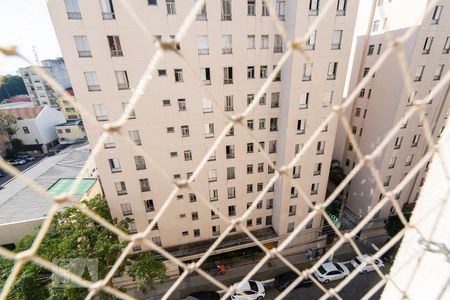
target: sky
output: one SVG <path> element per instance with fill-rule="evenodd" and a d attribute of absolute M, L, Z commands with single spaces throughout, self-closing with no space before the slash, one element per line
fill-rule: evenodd
<path fill-rule="evenodd" d="M 32 47 L 35 46 L 39 60 L 50 59 L 61 56 L 61 52 L 46 4 L 46 0 L 0 0 L 0 46 L 16 45 L 19 52 L 30 60 L 36 62 Z M 0 74 L 15 74 L 18 68 L 28 66 L 28 64 L 22 60 L 11 57 L 7 57 L 0 55 Z"/>

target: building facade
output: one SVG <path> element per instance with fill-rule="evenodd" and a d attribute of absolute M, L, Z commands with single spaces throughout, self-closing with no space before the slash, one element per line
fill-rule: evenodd
<path fill-rule="evenodd" d="M 61 95 L 57 100 L 57 102 L 58 106 L 63 113 L 67 121 L 78 120 L 82 119 L 79 111 L 78 108 L 74 102 L 68 101 L 64 95 Z M 73 91 L 70 89 L 65 91 L 67 91 L 67 92 L 73 96 L 74 96 Z M 76 101 L 75 97 L 72 97 L 71 101 Z"/>
<path fill-rule="evenodd" d="M 82 120 L 72 120 L 65 123 L 60 124 L 55 127 L 57 133 L 59 144 L 72 144 L 77 142 L 86 141 L 86 134 Z"/>
<path fill-rule="evenodd" d="M 46 68 L 52 78 L 54 78 L 64 89 L 68 89 L 72 87 L 70 80 L 64 61 L 63 57 L 59 57 L 55 59 L 51 59 L 43 60 L 41 61 L 42 67 Z"/>
<path fill-rule="evenodd" d="M 157 70 L 123 130 L 134 142 L 175 179 L 187 179 L 192 173 L 227 122 L 224 116 L 243 111 L 281 58 L 286 47 L 271 21 L 268 8 L 260 1 L 241 1 L 221 0 L 207 3 L 179 46 L 181 52 L 200 74 L 201 82 L 197 81 L 176 54 L 168 52 L 158 65 Z M 141 1 L 130 3 L 137 16 L 154 38 L 149 39 L 139 28 L 136 22 L 118 1 L 99 1 L 69 0 L 49 2 L 49 9 L 78 101 L 97 118 L 98 124 L 85 124 L 89 141 L 95 145 L 105 122 L 116 120 L 122 113 L 144 69 L 157 49 L 153 39 L 167 40 L 174 35 L 195 1 Z M 332 105 L 340 103 L 343 89 L 359 1 L 338 0 L 312 34 L 306 47 L 310 63 L 298 51 L 290 58 L 255 109 L 245 121 L 248 128 L 273 162 L 279 167 L 288 163 L 331 111 Z M 96 163 L 113 216 L 130 221 L 130 232 L 142 231 L 154 217 L 173 188 L 172 184 L 161 179 L 161 175 L 122 139 L 115 137 L 108 139 L 102 152 L 96 158 Z M 259 153 L 256 143 L 250 139 L 247 129 L 237 126 L 230 131 L 193 184 L 220 212 L 230 217 L 241 215 L 275 173 Z M 153 241 L 167 247 L 212 240 L 228 225 L 199 200 L 199 195 L 182 190 L 151 233 Z M 296 189 L 285 179 L 280 179 L 270 190 L 246 222 L 249 229 L 255 231 L 271 229 L 277 237 L 287 236 L 304 218 L 309 210 Z M 330 163 L 333 150 L 337 121 L 333 121 L 320 135 L 291 174 L 316 204 L 324 201 Z M 321 13 L 327 1 L 290 1 L 276 1 L 277 14 L 291 38 L 302 36 Z M 318 215 L 306 228 L 306 232 L 295 241 L 299 244 L 318 241 L 322 220 Z M 214 101 L 201 91 L 201 85 L 214 97 Z"/>
<path fill-rule="evenodd" d="M 401 1 L 376 1 L 369 33 L 357 38 L 356 57 L 352 72 L 352 88 L 365 76 L 386 48 L 388 42 L 383 34 L 388 33 L 394 38 L 399 37 L 412 28 L 414 32 L 403 46 L 409 76 L 413 82 L 411 94 L 405 85 L 397 55 L 394 52 L 374 75 L 355 101 L 350 116 L 350 124 L 355 138 L 363 153 L 367 154 L 372 152 L 409 109 L 415 100 L 428 99 L 425 109 L 426 118 L 430 125 L 434 142 L 438 139 L 443 129 L 449 112 L 450 98 L 448 91 L 448 84 L 431 99 L 427 95 L 449 69 L 450 35 L 450 7 L 446 1 L 438 1 L 428 14 L 424 14 L 428 0 L 408 1 L 408 5 Z M 378 157 L 374 159 L 375 168 L 379 170 L 380 177 L 386 190 L 391 190 L 406 176 L 429 149 L 423 131 L 424 119 L 416 114 L 406 123 L 402 124 L 401 128 Z M 364 216 L 383 196 L 377 187 L 373 177 L 368 168 L 363 168 L 351 182 L 347 190 L 347 205 L 359 215 Z M 411 207 L 419 197 L 420 189 L 425 179 L 427 167 L 423 167 L 420 171 L 401 192 L 394 196 L 400 207 Z M 357 155 L 348 140 L 342 139 L 340 144 L 336 144 L 334 157 L 340 160 L 348 173 L 358 162 Z M 396 213 L 391 205 L 386 205 L 375 217 L 375 224 L 379 221 L 383 221 L 390 215 Z M 377 223 L 382 228 L 383 222 Z"/>

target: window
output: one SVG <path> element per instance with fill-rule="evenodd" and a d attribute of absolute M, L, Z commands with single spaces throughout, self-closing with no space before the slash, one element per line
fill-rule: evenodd
<path fill-rule="evenodd" d="M 382 43 L 378 44 L 377 54 L 378 56 L 381 52 L 382 44 L 380 44 Z"/>
<path fill-rule="evenodd" d="M 270 118 L 270 131 L 278 131 L 278 118 Z"/>
<path fill-rule="evenodd" d="M 192 160 L 192 154 L 190 150 L 185 150 L 184 153 L 184 157 L 185 161 L 189 161 Z"/>
<path fill-rule="evenodd" d="M 386 176 L 384 179 L 383 185 L 386 187 L 387 186 L 389 186 L 390 182 L 391 176 Z"/>
<path fill-rule="evenodd" d="M 197 14 L 196 19 L 198 21 L 206 21 L 207 19 L 207 17 L 206 4 L 204 4 L 201 9 L 199 13 Z M 193 0 L 196 2 L 199 0 Z"/>
<path fill-rule="evenodd" d="M 306 44 L 305 45 L 305 50 L 314 50 L 315 48 L 316 40 L 317 30 L 313 30 L 315 31 L 312 31 L 308 39 Z"/>
<path fill-rule="evenodd" d="M 290 198 L 294 198 L 298 197 L 298 192 L 295 187 L 291 187 L 290 196 Z"/>
<path fill-rule="evenodd" d="M 271 140 L 273 141 L 269 141 L 269 154 L 274 153 L 278 152 L 277 151 L 276 144 L 276 140 Z"/>
<path fill-rule="evenodd" d="M 420 137 L 420 135 L 414 135 L 413 140 L 411 146 L 412 147 L 416 147 L 418 145 Z"/>
<path fill-rule="evenodd" d="M 137 145 L 141 145 L 142 144 L 141 142 L 140 135 L 138 130 L 131 130 L 129 131 L 128 131 L 130 139 Z"/>
<path fill-rule="evenodd" d="M 82 19 L 82 18 L 78 2 L 78 0 L 64 0 L 65 5 L 67 14 L 68 15 L 68 19 Z"/>
<path fill-rule="evenodd" d="M 356 126 L 352 126 L 352 132 L 355 136 L 356 135 L 357 129 L 357 127 Z"/>
<path fill-rule="evenodd" d="M 231 54 L 232 52 L 232 35 L 222 35 L 222 53 L 225 54 Z"/>
<path fill-rule="evenodd" d="M 410 166 L 412 163 L 414 155 L 413 154 L 409 154 L 406 159 L 405 164 L 405 166 Z"/>
<path fill-rule="evenodd" d="M 232 111 L 234 110 L 233 101 L 233 96 L 225 96 L 225 111 Z"/>
<path fill-rule="evenodd" d="M 266 103 L 266 93 L 265 93 L 260 97 L 259 101 L 259 105 L 265 105 Z"/>
<path fill-rule="evenodd" d="M 123 216 L 128 216 L 133 214 L 132 211 L 131 204 L 129 203 L 122 203 L 120 204 Z"/>
<path fill-rule="evenodd" d="M 276 92 L 271 94 L 271 108 L 277 108 L 279 107 L 279 103 L 280 93 L 278 92 Z"/>
<path fill-rule="evenodd" d="M 107 149 L 111 148 L 115 148 L 115 144 L 113 139 L 111 135 L 108 135 L 105 140 L 104 143 L 104 148 Z"/>
<path fill-rule="evenodd" d="M 178 99 L 178 109 L 179 111 L 183 111 L 187 110 L 186 103 L 186 99 Z"/>
<path fill-rule="evenodd" d="M 416 70 L 415 77 L 414 76 L 414 81 L 421 81 L 423 74 L 425 66 L 423 65 L 419 65 Z"/>
<path fill-rule="evenodd" d="M 155 211 L 154 204 L 153 205 L 153 200 L 145 200 L 144 203 L 145 207 L 145 211 L 147 212 L 151 212 Z"/>
<path fill-rule="evenodd" d="M 337 11 L 336 15 L 339 16 L 344 16 L 346 12 L 346 2 L 348 1 L 344 0 L 338 0 L 337 7 Z"/>
<path fill-rule="evenodd" d="M 132 109 L 129 114 L 128 120 L 129 119 L 135 119 L 136 117 L 136 115 L 134 109 Z M 124 111 L 125 111 L 128 105 L 128 102 L 122 102 L 122 107 Z"/>
<path fill-rule="evenodd" d="M 156 244 L 157 245 L 161 246 L 162 244 L 160 236 L 154 236 L 156 237 L 152 237 L 152 242 Z"/>
<path fill-rule="evenodd" d="M 269 35 L 261 35 L 261 49 L 268 49 L 269 47 Z"/>
<path fill-rule="evenodd" d="M 227 145 L 226 148 L 226 158 L 229 159 L 234 158 L 235 156 L 234 145 Z"/>
<path fill-rule="evenodd" d="M 285 20 L 286 2 L 284 1 L 277 1 L 276 4 L 276 9 L 277 15 L 279 19 L 280 20 L 284 21 Z"/>
<path fill-rule="evenodd" d="M 255 35 L 247 35 L 247 49 L 255 49 Z"/>
<path fill-rule="evenodd" d="M 97 79 L 96 72 L 84 72 L 86 82 L 88 89 L 88 91 L 101 91 L 99 83 Z"/>
<path fill-rule="evenodd" d="M 336 79 L 337 67 L 337 62 L 330 62 L 328 66 L 327 80 L 332 80 Z"/>
<path fill-rule="evenodd" d="M 247 193 L 252 193 L 253 191 L 253 184 L 247 184 L 247 188 L 245 189 L 247 189 Z"/>
<path fill-rule="evenodd" d="M 273 207 L 273 199 L 267 199 L 266 205 L 266 209 L 272 209 Z"/>
<path fill-rule="evenodd" d="M 221 0 L 221 20 L 225 21 L 226 20 L 232 20 L 232 19 L 231 0 Z"/>
<path fill-rule="evenodd" d="M 120 164 L 119 159 L 115 158 L 111 158 L 113 159 L 108 159 L 108 162 L 112 173 L 114 173 L 121 172 L 121 168 Z"/>
<path fill-rule="evenodd" d="M 157 0 L 148 0 L 148 5 L 157 5 Z"/>
<path fill-rule="evenodd" d="M 220 226 L 216 225 L 218 226 L 212 226 L 212 234 L 213 236 L 217 236 L 220 235 Z"/>
<path fill-rule="evenodd" d="M 259 119 L 259 129 L 261 130 L 265 129 L 265 119 Z"/>
<path fill-rule="evenodd" d="M 211 190 L 209 191 L 210 201 L 217 201 L 218 199 L 218 190 L 216 189 Z"/>
<path fill-rule="evenodd" d="M 369 56 L 373 55 L 375 47 L 375 45 L 369 45 L 368 50 L 368 51 L 367 55 Z"/>
<path fill-rule="evenodd" d="M 171 106 L 171 103 L 169 99 L 164 99 L 166 100 L 162 100 L 163 106 Z"/>
<path fill-rule="evenodd" d="M 313 183 L 311 186 L 311 190 L 310 194 L 313 195 L 318 194 L 318 191 L 319 183 Z"/>
<path fill-rule="evenodd" d="M 200 80 L 201 80 L 203 84 L 208 85 L 212 84 L 211 83 L 210 70 L 210 68 L 200 68 Z"/>
<path fill-rule="evenodd" d="M 316 163 L 314 166 L 313 175 L 316 176 L 321 174 L 321 171 L 322 163 Z"/>
<path fill-rule="evenodd" d="M 450 37 L 446 37 L 446 40 L 443 48 L 443 52 L 441 53 L 446 54 L 450 53 Z"/>
<path fill-rule="evenodd" d="M 254 121 L 252 120 L 247 120 L 247 128 L 250 130 L 254 130 Z"/>
<path fill-rule="evenodd" d="M 168 15 L 175 15 L 176 13 L 176 11 L 175 0 L 166 0 L 166 4 L 167 12 Z"/>
<path fill-rule="evenodd" d="M 203 109 L 203 113 L 212 113 L 213 111 L 213 106 L 211 98 L 207 97 L 204 97 L 202 100 Z"/>
<path fill-rule="evenodd" d="M 224 67 L 224 84 L 232 84 L 233 82 L 233 68 L 231 67 Z"/>
<path fill-rule="evenodd" d="M 303 72 L 302 81 L 310 81 L 311 79 L 311 75 L 312 71 L 313 63 L 304 63 L 303 66 Z"/>
<path fill-rule="evenodd" d="M 263 0 L 262 3 L 262 9 L 261 16 L 269 16 L 270 14 L 269 9 L 267 3 Z"/>
<path fill-rule="evenodd" d="M 250 16 L 255 16 L 256 12 L 256 7 L 255 0 L 248 0 L 247 3 L 247 15 Z"/>
<path fill-rule="evenodd" d="M 24 134 L 29 134 L 30 132 L 28 127 L 24 126 L 25 127 L 22 127 Z M 67 128 L 66 131 L 67 133 Z"/>
<path fill-rule="evenodd" d="M 253 174 L 253 166 L 254 165 L 251 164 L 247 165 L 247 174 Z"/>
<path fill-rule="evenodd" d="M 267 78 L 268 74 L 268 66 L 266 65 L 264 66 L 260 66 L 260 78 Z"/>
<path fill-rule="evenodd" d="M 372 30 L 372 32 L 374 32 L 378 31 L 380 23 L 380 22 L 379 20 L 375 20 L 373 23 Z"/>
<path fill-rule="evenodd" d="M 258 163 L 258 173 L 260 173 L 264 172 L 264 163 Z"/>
<path fill-rule="evenodd" d="M 198 214 L 198 212 L 191 212 L 191 217 L 192 221 L 198 220 L 199 219 Z"/>
<path fill-rule="evenodd" d="M 431 24 L 438 24 L 442 13 L 443 7 L 442 5 L 437 5 L 434 10 L 433 14 L 432 15 L 432 19 Z"/>
<path fill-rule="evenodd" d="M 255 77 L 255 67 L 253 66 L 248 66 L 247 69 L 247 79 L 254 79 Z"/>
<path fill-rule="evenodd" d="M 107 36 L 108 41 L 110 50 L 111 56 L 115 57 L 116 56 L 123 56 L 123 51 L 122 53 L 121 45 L 120 41 L 119 36 Z"/>
<path fill-rule="evenodd" d="M 181 126 L 181 129 L 182 137 L 189 137 L 189 128 L 186 124 L 185 126 Z"/>
<path fill-rule="evenodd" d="M 443 66 L 442 64 L 437 66 L 435 72 L 433 76 L 433 80 L 440 80 L 441 78 L 442 72 L 443 74 L 444 64 Z"/>
<path fill-rule="evenodd" d="M 208 123 L 204 125 L 205 133 L 205 138 L 210 138 L 214 137 L 214 123 Z"/>
<path fill-rule="evenodd" d="M 296 214 L 296 205 L 290 205 L 289 208 L 289 216 L 295 216 Z M 292 191 L 291 193 L 291 199 L 292 197 Z M 295 189 L 294 186 L 293 188 Z"/>
<path fill-rule="evenodd" d="M 316 154 L 318 154 L 319 155 L 324 153 L 325 145 L 325 141 L 318 141 L 316 150 Z"/>
<path fill-rule="evenodd" d="M 175 81 L 176 82 L 183 82 L 183 73 L 182 69 L 174 69 Z"/>
<path fill-rule="evenodd" d="M 136 167 L 136 170 L 144 170 L 146 169 L 146 165 L 145 161 L 144 156 L 134 156 L 135 163 Z"/>
<path fill-rule="evenodd" d="M 131 234 L 137 233 L 137 230 L 135 220 L 131 220 L 129 221 L 128 222 L 128 233 Z"/>
<path fill-rule="evenodd" d="M 300 119 L 302 120 L 298 120 L 297 125 L 297 134 L 304 134 L 305 132 L 306 120 L 304 119 Z"/>
<path fill-rule="evenodd" d="M 276 75 L 273 81 L 275 82 L 276 81 L 281 81 L 281 69 Z M 273 70 L 275 70 L 277 66 L 275 64 L 273 67 Z"/>
<path fill-rule="evenodd" d="M 197 36 L 197 40 L 198 54 L 201 55 L 209 54 L 208 37 L 209 36 L 203 35 L 199 36 Z"/>
<path fill-rule="evenodd" d="M 426 37 L 423 48 L 422 53 L 423 54 L 429 54 L 430 52 L 433 41 L 434 38 L 432 37 Z"/>
<path fill-rule="evenodd" d="M 234 199 L 236 196 L 235 191 L 235 187 L 228 187 L 227 190 L 227 195 L 228 199 Z"/>
<path fill-rule="evenodd" d="M 289 222 L 287 225 L 287 233 L 289 233 L 293 232 L 295 226 L 295 222 Z"/>
<path fill-rule="evenodd" d="M 305 92 L 307 93 L 303 93 L 300 98 L 299 108 L 302 109 L 307 109 L 308 107 L 309 96 L 309 92 Z"/>
<path fill-rule="evenodd" d="M 300 178 L 300 174 L 301 168 L 300 166 L 294 166 L 293 169 L 293 178 Z"/>
<path fill-rule="evenodd" d="M 252 219 L 247 219 L 247 225 L 245 226 L 250 227 L 252 226 Z M 252 291 L 251 293 L 253 293 Z"/>
<path fill-rule="evenodd" d="M 272 216 L 266 216 L 265 224 L 268 226 L 268 225 L 272 225 Z"/>
<path fill-rule="evenodd" d="M 127 74 L 127 71 L 115 71 L 115 74 L 118 87 L 119 90 L 130 89 L 129 82 Z"/>
<path fill-rule="evenodd" d="M 141 192 L 146 192 L 150 191 L 150 187 L 148 178 L 142 178 L 144 179 L 139 179 L 140 188 Z"/>
<path fill-rule="evenodd" d="M 332 40 L 331 49 L 334 50 L 340 49 L 341 45 L 342 35 L 343 31 L 341 30 L 334 30 L 333 33 Z"/>
<path fill-rule="evenodd" d="M 115 182 L 115 185 L 116 191 L 119 196 L 121 195 L 125 195 L 127 194 L 127 190 L 126 187 L 125 182 L 121 181 L 119 182 Z"/>
<path fill-rule="evenodd" d="M 175 133 L 175 131 L 174 127 L 168 127 L 166 128 L 167 132 L 168 133 Z"/>
<path fill-rule="evenodd" d="M 319 11 L 319 0 L 310 0 L 309 7 L 309 14 L 310 16 L 314 16 L 318 15 Z"/>
<path fill-rule="evenodd" d="M 74 36 L 74 38 L 75 42 L 79 57 L 92 57 L 92 56 L 88 41 L 87 36 Z"/>
<path fill-rule="evenodd" d="M 254 153 L 254 144 L 252 143 L 247 143 L 247 153 Z"/>
<path fill-rule="evenodd" d="M 228 133 L 227 132 L 227 136 L 234 136 L 234 125 L 232 125 Z"/>
<path fill-rule="evenodd" d="M 331 105 L 332 101 L 333 93 L 333 91 L 325 91 L 324 96 L 323 102 L 322 105 L 323 107 L 327 107 Z"/>
<path fill-rule="evenodd" d="M 274 44 L 274 53 L 279 53 L 283 52 L 283 43 L 282 36 L 278 34 L 275 35 Z"/>
<path fill-rule="evenodd" d="M 370 69 L 371 68 L 368 67 L 364 68 L 363 75 L 364 78 L 368 73 L 369 73 Z"/>
<path fill-rule="evenodd" d="M 395 141 L 394 148 L 395 149 L 400 149 L 402 143 L 403 137 L 397 137 Z"/>
<path fill-rule="evenodd" d="M 395 167 L 395 165 L 397 157 L 393 156 L 394 157 L 391 157 L 388 163 L 388 168 L 391 169 Z"/>
<path fill-rule="evenodd" d="M 197 201 L 196 195 L 193 193 L 189 193 L 189 201 L 192 203 Z"/>

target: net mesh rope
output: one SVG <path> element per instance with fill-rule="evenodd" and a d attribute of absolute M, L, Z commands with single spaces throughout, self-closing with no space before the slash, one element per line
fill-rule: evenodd
<path fill-rule="evenodd" d="M 440 142 L 433 141 L 433 133 L 424 111 L 424 105 L 448 84 L 450 75 L 448 71 L 424 99 L 412 99 L 412 104 L 398 123 L 388 131 L 383 139 L 371 153 L 363 153 L 356 140 L 345 112 L 353 104 L 361 89 L 365 87 L 373 75 L 392 54 L 397 56 L 406 90 L 411 94 L 412 84 L 402 46 L 412 36 L 414 28 L 409 29 L 401 36 L 394 39 L 389 33 L 389 23 L 384 34 L 388 45 L 366 76 L 361 79 L 355 88 L 341 104 L 335 106 L 291 161 L 283 166 L 276 167 L 252 132 L 246 127 L 246 117 L 252 112 L 288 59 L 296 52 L 300 53 L 308 63 L 310 59 L 304 47 L 309 36 L 337 4 L 336 0 L 327 0 L 304 36 L 289 39 L 283 24 L 277 17 L 274 0 L 266 0 L 271 20 L 287 46 L 281 58 L 244 111 L 230 115 L 222 114 L 227 123 L 188 180 L 174 180 L 150 155 L 137 146 L 123 129 L 136 104 L 140 101 L 156 67 L 167 51 L 176 53 L 205 94 L 218 106 L 217 98 L 201 84 L 200 76 L 177 48 L 177 43 L 181 42 L 207 0 L 198 0 L 185 18 L 174 39 L 157 42 L 158 49 L 149 62 L 130 98 L 127 107 L 117 120 L 103 126 L 103 132 L 97 141 L 91 141 L 91 153 L 69 191 L 62 195 L 54 196 L 0 157 L 0 167 L 44 196 L 52 203 L 45 220 L 39 230 L 30 249 L 16 253 L 0 246 L 0 255 L 15 262 L 7 280 L 0 294 L 0 299 L 6 299 L 18 275 L 26 263 L 32 262 L 90 291 L 85 299 L 91 299 L 101 291 L 122 299 L 134 299 L 133 297 L 113 287 L 109 282 L 135 245 L 146 245 L 184 270 L 161 298 L 167 299 L 188 275 L 195 272 L 224 292 L 221 299 L 225 299 L 235 292 L 235 286 L 227 286 L 200 267 L 234 228 L 241 229 L 265 254 L 242 279 L 240 283 L 250 280 L 262 266 L 272 258 L 277 258 L 299 276 L 275 299 L 283 299 L 302 279 L 309 277 L 323 292 L 322 300 L 331 297 L 342 299 L 339 293 L 367 264 L 371 264 L 401 239 L 406 230 L 416 230 L 426 242 L 431 242 L 415 225 L 409 224 L 402 214 L 402 210 L 394 196 L 404 188 L 435 154 L 446 162 L 445 154 L 440 152 Z M 37 255 L 40 246 L 47 233 L 56 214 L 75 192 L 101 150 L 109 134 L 123 140 L 161 175 L 161 179 L 173 184 L 174 188 L 145 230 L 134 234 L 126 233 L 88 209 L 82 202 L 73 203 L 74 207 L 115 234 L 122 240 L 130 242 L 123 250 L 106 276 L 95 282 L 86 280 Z M 273 175 L 251 204 L 241 216 L 230 218 L 222 213 L 192 184 L 233 126 L 239 126 L 257 146 L 258 152 L 274 171 Z M 152 241 L 149 234 L 181 190 L 191 191 L 196 194 L 200 202 L 212 210 L 228 225 L 197 261 L 187 264 Z M 292 168 L 301 162 L 304 154 L 316 141 L 323 128 L 336 118 L 342 125 L 358 159 L 358 163 L 354 167 L 323 203 L 315 204 L 301 186 L 292 177 Z M 391 204 L 405 227 L 375 253 L 365 260 L 334 288 L 327 288 L 311 275 L 323 263 L 344 244 L 348 243 L 358 256 L 363 253 L 353 239 L 386 204 Z M 311 211 L 277 247 L 268 250 L 247 228 L 245 221 L 257 207 L 271 187 L 280 177 L 284 177 L 290 184 L 298 190 L 301 201 L 296 204 L 309 206 Z M 373 162 L 393 139 L 403 124 L 415 114 L 423 117 L 423 131 L 428 150 L 396 187 L 387 191 Z M 348 232 L 342 234 L 324 210 L 332 203 L 345 187 L 364 166 L 368 168 L 383 198 Z M 300 270 L 281 254 L 314 217 L 320 215 L 339 239 L 309 268 Z M 34 66 L 34 70 L 48 82 L 54 90 L 61 94 L 80 110 L 85 123 L 99 124 L 90 112 L 71 96 L 41 68 Z M 408 299 L 408 294 L 400 289 L 390 277 L 374 267 L 381 280 L 369 290 L 362 299 L 368 299 L 388 282 L 394 284 Z M 127 1 L 118 1 L 149 40 L 153 38 Z M 15 47 L 0 48 L 1 60 L 17 56 L 32 65 Z M 425 14 L 429 13 L 438 0 L 428 2 Z M 312 81 L 323 96 L 325 91 L 316 80 Z M 445 169 L 449 181 L 450 171 Z M 311 73 L 314 79 L 314 68 Z"/>

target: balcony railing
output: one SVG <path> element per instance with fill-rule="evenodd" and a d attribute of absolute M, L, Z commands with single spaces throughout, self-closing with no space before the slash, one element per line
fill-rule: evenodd
<path fill-rule="evenodd" d="M 210 182 L 216 182 L 217 181 L 217 177 L 216 176 L 214 177 L 209 177 L 208 180 Z"/>
<path fill-rule="evenodd" d="M 123 191 L 117 191 L 117 194 L 120 195 L 127 195 L 127 191 L 125 190 L 121 190 Z"/>
<path fill-rule="evenodd" d="M 222 14 L 221 19 L 223 21 L 230 21 L 232 20 L 232 16 L 231 13 L 229 14 Z"/>
<path fill-rule="evenodd" d="M 108 121 L 108 116 L 106 115 L 102 115 L 100 116 L 96 116 L 97 120 L 100 121 Z"/>
<path fill-rule="evenodd" d="M 79 57 L 92 57 L 91 51 L 89 50 L 78 50 Z"/>
<path fill-rule="evenodd" d="M 313 175 L 314 176 L 320 175 L 321 173 L 321 171 L 319 170 L 314 170 Z"/>
<path fill-rule="evenodd" d="M 335 80 L 336 79 L 336 75 L 334 74 L 327 74 L 327 80 Z"/>
<path fill-rule="evenodd" d="M 336 13 L 336 16 L 345 16 L 346 14 L 346 10 L 344 9 L 338 9 Z"/>
<path fill-rule="evenodd" d="M 203 108 L 203 113 L 212 113 L 213 112 L 213 108 L 211 107 L 205 107 L 207 108 Z"/>
<path fill-rule="evenodd" d="M 281 46 L 275 46 L 274 49 L 274 53 L 282 53 L 283 51 L 283 47 Z"/>
<path fill-rule="evenodd" d="M 317 9 L 310 9 L 309 12 L 309 16 L 317 16 L 319 12 L 319 10 Z"/>
<path fill-rule="evenodd" d="M 115 18 L 115 13 L 107 12 L 102 12 L 103 21 L 104 20 L 114 20 Z"/>
<path fill-rule="evenodd" d="M 111 56 L 114 57 L 123 56 L 123 51 L 121 50 L 111 50 Z"/>
<path fill-rule="evenodd" d="M 220 231 L 215 231 L 214 233 L 213 231 L 213 236 L 217 236 L 220 235 Z"/>
<path fill-rule="evenodd" d="M 206 133 L 205 136 L 205 138 L 214 138 L 214 133 Z"/>
<path fill-rule="evenodd" d="M 298 129 L 297 132 L 297 134 L 304 134 L 305 133 L 305 129 Z"/>
<path fill-rule="evenodd" d="M 107 149 L 115 148 L 115 143 L 105 142 L 104 144 L 104 148 Z M 105 122 L 107 120 L 106 118 Z"/>
<path fill-rule="evenodd" d="M 278 15 L 278 19 L 281 21 L 285 21 L 285 15 Z"/>
<path fill-rule="evenodd" d="M 317 156 L 318 155 L 324 154 L 324 149 L 318 149 L 316 152 Z"/>
<path fill-rule="evenodd" d="M 123 211 L 123 216 L 128 216 L 133 214 L 132 211 L 133 210 L 125 210 L 127 211 Z"/>
<path fill-rule="evenodd" d="M 88 85 L 88 91 L 99 91 L 101 90 L 100 85 Z"/>
<path fill-rule="evenodd" d="M 207 49 L 198 49 L 198 54 L 201 55 L 208 55 L 209 53 L 209 48 L 205 48 Z"/>
<path fill-rule="evenodd" d="M 312 190 L 310 194 L 313 195 L 314 195 L 318 194 L 318 190 Z"/>
<path fill-rule="evenodd" d="M 341 45 L 340 43 L 338 44 L 332 44 L 331 47 L 332 50 L 339 50 Z"/>
<path fill-rule="evenodd" d="M 207 21 L 207 14 L 205 13 L 203 14 L 199 14 L 196 16 L 196 20 L 199 21 Z"/>
<path fill-rule="evenodd" d="M 233 84 L 233 79 L 224 79 L 224 84 Z"/>
<path fill-rule="evenodd" d="M 222 54 L 232 54 L 232 48 L 223 48 L 222 50 Z"/>
<path fill-rule="evenodd" d="M 128 83 L 118 83 L 118 89 L 121 90 L 125 90 L 130 88 Z"/>
<path fill-rule="evenodd" d="M 226 156 L 227 159 L 231 159 L 236 157 L 235 156 L 234 153 L 227 153 Z"/>
<path fill-rule="evenodd" d="M 220 218 L 219 217 L 219 215 L 211 215 L 211 218 L 212 220 Z"/>
<path fill-rule="evenodd" d="M 81 12 L 67 12 L 68 18 L 69 19 L 75 19 L 80 20 L 82 19 Z"/>
<path fill-rule="evenodd" d="M 211 85 L 211 80 L 204 80 L 201 82 L 205 85 Z"/>
<path fill-rule="evenodd" d="M 154 206 L 146 206 L 145 208 L 146 212 L 151 212 L 155 211 Z M 155 227 L 157 227 L 156 225 Z"/>
<path fill-rule="evenodd" d="M 211 198 L 210 197 L 210 202 L 218 201 L 218 197 L 216 196 Z"/>
<path fill-rule="evenodd" d="M 315 48 L 315 44 L 306 44 L 304 48 L 306 49 L 304 50 L 314 50 Z"/>

